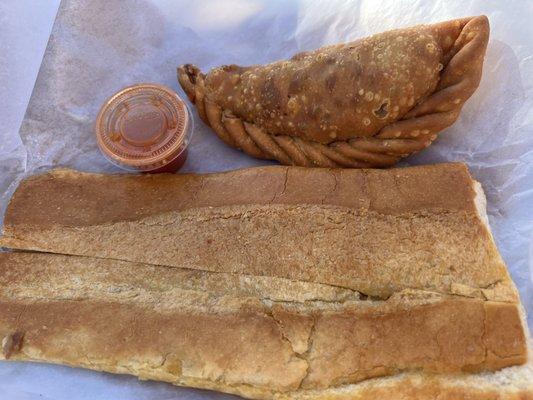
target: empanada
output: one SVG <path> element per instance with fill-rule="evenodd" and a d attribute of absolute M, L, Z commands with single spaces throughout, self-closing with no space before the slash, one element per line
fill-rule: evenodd
<path fill-rule="evenodd" d="M 287 61 L 280 61 L 262 66 L 241 67 L 236 65 L 218 67 L 203 75 L 196 66 L 188 64 L 178 67 L 178 80 L 191 101 L 196 104 L 200 117 L 228 144 L 258 158 L 273 159 L 288 165 L 332 167 L 385 167 L 430 145 L 440 131 L 455 122 L 465 101 L 472 95 L 480 81 L 484 56 L 489 36 L 489 23 L 485 15 L 390 31 L 352 42 L 324 47 L 314 51 L 299 53 Z"/>

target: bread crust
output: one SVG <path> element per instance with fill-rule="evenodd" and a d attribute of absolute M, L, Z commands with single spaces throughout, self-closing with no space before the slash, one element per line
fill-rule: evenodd
<path fill-rule="evenodd" d="M 31 176 L 22 181 L 10 201 L 5 217 L 5 229 L 18 225 L 30 225 L 40 228 L 48 228 L 59 224 L 67 226 L 86 226 L 132 220 L 173 211 L 183 211 L 198 208 L 244 205 L 293 205 L 308 204 L 336 206 L 375 212 L 388 215 L 430 210 L 475 212 L 473 181 L 465 164 L 457 163 L 442 164 L 384 170 L 351 170 L 270 166 L 207 174 L 155 174 L 151 175 L 95 174 L 65 169 L 55 169 L 43 174 Z"/>
<path fill-rule="evenodd" d="M 192 283 L 182 281 L 191 271 L 103 259 L 36 253 L 0 253 L 0 332 L 4 345 L 2 358 L 53 362 L 111 372 L 130 373 L 145 379 L 155 379 L 183 385 L 220 390 L 256 398 L 265 398 L 330 389 L 356 383 L 370 378 L 420 370 L 427 374 L 473 372 L 496 369 L 526 362 L 525 340 L 517 304 L 496 302 L 426 292 L 404 291 L 386 300 L 361 300 L 356 293 L 338 295 L 324 302 L 322 285 L 308 284 L 306 290 L 322 300 L 271 300 L 278 296 L 274 287 L 255 282 L 242 283 L 239 278 L 224 275 L 223 288 L 212 288 L 213 274 L 195 270 Z M 287 288 L 291 293 L 298 289 L 298 283 L 287 281 Z"/>
<path fill-rule="evenodd" d="M 474 182 L 463 164 L 442 164 L 438 165 L 387 170 L 337 170 L 288 167 L 263 167 L 207 175 L 111 176 L 60 170 L 29 178 L 21 183 L 8 206 L 0 245 L 11 248 L 109 258 L 217 272 L 270 276 L 320 283 L 349 288 L 373 297 L 386 298 L 406 288 L 452 293 L 496 300 L 512 299 L 516 291 L 504 289 L 512 284 L 487 227 L 477 208 Z"/>

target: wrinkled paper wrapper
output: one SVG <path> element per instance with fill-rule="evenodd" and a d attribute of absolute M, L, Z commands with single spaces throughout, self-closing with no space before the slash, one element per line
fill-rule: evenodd
<path fill-rule="evenodd" d="M 3 214 L 8 200 L 21 178 L 59 166 L 97 172 L 122 172 L 103 157 L 97 147 L 94 135 L 94 122 L 100 106 L 112 94 L 125 86 L 140 82 L 162 83 L 182 93 L 176 79 L 176 66 L 190 61 L 205 70 L 223 64 L 260 64 L 290 57 L 295 53 L 392 29 L 485 13 L 491 22 L 491 34 L 480 87 L 466 104 L 458 121 L 444 132 L 430 148 L 402 163 L 408 165 L 455 161 L 467 162 L 474 177 L 481 182 L 487 195 L 489 219 L 499 248 L 519 289 L 523 303 L 530 314 L 529 325 L 533 328 L 533 43 L 532 4 L 524 1 L 488 2 L 483 0 L 431 1 L 327 1 L 211 0 L 199 1 L 145 0 L 64 0 L 60 7 L 19 137 L 7 138 L 9 151 L 0 152 L 0 210 Z M 0 364 L 0 386 L 3 398 L 30 400 L 159 399 L 231 399 L 237 397 L 207 391 L 179 388 L 163 383 L 138 381 L 135 377 L 120 376 L 46 364 L 12 362 Z M 212 172 L 268 164 L 226 146 L 193 112 L 196 126 L 184 172 Z"/>

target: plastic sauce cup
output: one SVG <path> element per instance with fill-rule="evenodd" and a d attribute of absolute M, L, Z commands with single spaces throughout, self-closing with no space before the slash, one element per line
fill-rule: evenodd
<path fill-rule="evenodd" d="M 112 163 L 126 170 L 154 173 L 161 172 L 175 172 L 185 163 L 187 156 L 187 148 L 193 132 L 193 124 L 190 111 L 184 101 L 170 88 L 157 84 L 138 84 L 123 89 L 107 100 L 102 107 L 97 117 L 95 130 L 98 145 L 102 152 Z"/>

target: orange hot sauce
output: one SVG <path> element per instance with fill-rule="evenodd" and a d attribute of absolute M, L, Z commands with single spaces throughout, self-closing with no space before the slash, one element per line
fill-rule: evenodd
<path fill-rule="evenodd" d="M 185 163 L 187 156 L 187 149 L 192 133 L 192 119 L 185 103 L 176 93 L 167 87 L 156 84 L 138 84 L 124 89 L 114 95 L 105 102 L 98 115 L 95 129 L 98 145 L 105 156 L 116 165 L 126 170 L 155 173 L 160 172 L 175 172 Z"/>

